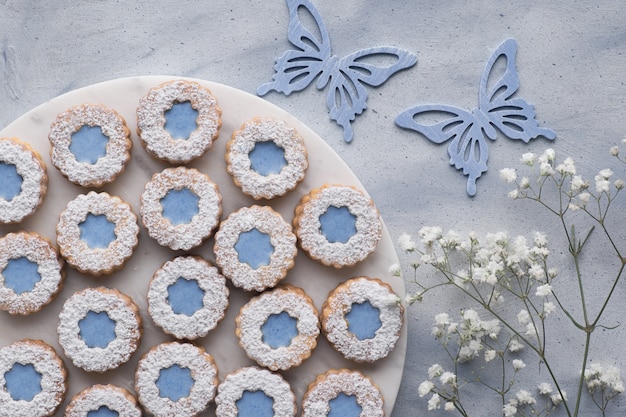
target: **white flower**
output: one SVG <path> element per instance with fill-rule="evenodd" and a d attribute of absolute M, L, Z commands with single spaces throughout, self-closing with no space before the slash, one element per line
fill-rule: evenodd
<path fill-rule="evenodd" d="M 543 310 L 544 316 L 547 316 L 554 312 L 556 308 L 555 304 L 551 302 L 545 302 L 543 306 Z"/>
<path fill-rule="evenodd" d="M 434 387 L 434 384 L 430 381 L 426 380 L 428 381 L 424 381 L 419 385 L 418 390 L 419 397 L 423 397 L 431 392 L 431 391 Z"/>
<path fill-rule="evenodd" d="M 591 196 L 592 195 L 587 192 L 582 192 L 578 197 L 583 206 L 584 207 L 590 200 Z"/>
<path fill-rule="evenodd" d="M 567 400 L 567 396 L 566 391 L 562 390 L 561 389 L 561 393 L 556 393 L 550 396 L 551 402 L 552 400 L 553 405 L 558 405 L 565 400 L 566 402 Z"/>
<path fill-rule="evenodd" d="M 619 148 L 617 145 L 610 148 L 610 154 L 613 156 L 618 156 L 619 154 Z"/>
<path fill-rule="evenodd" d="M 520 359 L 515 359 L 512 361 L 512 365 L 515 371 L 518 371 L 526 367 L 526 364 Z"/>
<path fill-rule="evenodd" d="M 406 233 L 402 233 L 398 239 L 398 243 L 402 250 L 409 252 L 415 251 L 417 248 L 417 246 L 410 235 Z"/>
<path fill-rule="evenodd" d="M 533 264 L 529 267 L 528 271 L 528 275 L 529 273 L 530 277 L 538 281 L 540 281 L 544 279 L 545 278 L 545 274 L 544 270 L 542 266 L 538 264 Z"/>
<path fill-rule="evenodd" d="M 608 179 L 614 174 L 612 170 L 608 168 L 601 170 L 597 175 L 605 179 Z"/>
<path fill-rule="evenodd" d="M 511 191 L 506 195 L 510 198 L 514 200 L 518 198 L 519 196 L 519 191 L 516 189 Z"/>
<path fill-rule="evenodd" d="M 394 263 L 389 267 L 388 271 L 392 276 L 399 277 L 402 275 L 401 267 L 399 263 Z"/>
<path fill-rule="evenodd" d="M 428 404 L 428 410 L 431 411 L 439 408 L 440 406 L 441 400 L 440 396 L 436 393 L 434 393 L 432 397 L 429 399 Z"/>
<path fill-rule="evenodd" d="M 547 383 L 548 382 L 543 382 L 538 385 L 538 390 L 540 394 L 545 395 L 552 393 L 553 390 L 551 384 Z"/>
<path fill-rule="evenodd" d="M 514 339 L 509 343 L 509 347 L 508 348 L 510 352 L 517 352 L 523 349 L 524 347 L 525 346 L 516 339 Z"/>
<path fill-rule="evenodd" d="M 537 287 L 535 295 L 539 297 L 545 297 L 551 294 L 552 292 L 552 286 L 549 284 L 544 284 L 542 285 Z"/>
<path fill-rule="evenodd" d="M 492 350 L 486 350 L 484 356 L 485 362 L 489 362 L 494 359 L 495 359 L 497 353 L 496 350 L 490 349 Z"/>
<path fill-rule="evenodd" d="M 513 404 L 510 403 L 503 406 L 503 413 L 505 417 L 511 417 L 515 416 L 517 412 L 517 407 Z"/>
<path fill-rule="evenodd" d="M 612 366 L 605 367 L 599 364 L 593 364 L 584 370 L 584 376 L 588 389 L 592 394 L 597 387 L 603 388 L 607 388 L 615 393 L 622 393 L 624 390 L 624 385 L 621 377 L 619 368 Z"/>
<path fill-rule="evenodd" d="M 531 393 L 525 390 L 520 390 L 516 393 L 516 397 L 519 403 L 519 404 L 523 404 L 532 405 L 536 403 L 536 401 L 534 397 L 533 397 Z"/>
<path fill-rule="evenodd" d="M 540 162 L 553 162 L 555 159 L 555 153 L 554 149 L 550 148 L 547 148 L 542 155 L 538 158 Z"/>
<path fill-rule="evenodd" d="M 517 316 L 518 322 L 523 325 L 525 325 L 529 323 L 530 319 L 530 315 L 527 310 L 523 309 L 517 314 Z"/>
<path fill-rule="evenodd" d="M 614 186 L 619 190 L 623 189 L 626 185 L 626 182 L 624 181 L 625 180 L 619 179 L 614 182 Z"/>
<path fill-rule="evenodd" d="M 453 411 L 455 410 L 455 406 L 454 402 L 449 401 L 445 403 L 444 410 L 447 411 Z"/>
<path fill-rule="evenodd" d="M 445 371 L 447 372 L 443 372 L 439 378 L 440 378 L 440 382 L 445 385 L 446 384 L 450 384 L 448 385 L 455 386 L 456 384 L 456 376 L 453 372 Z"/>
<path fill-rule="evenodd" d="M 545 162 L 540 164 L 540 175 L 543 176 L 553 176 L 555 172 L 551 165 L 549 163 Z"/>
<path fill-rule="evenodd" d="M 529 166 L 532 166 L 534 163 L 536 159 L 536 155 L 535 154 L 531 152 L 526 152 L 528 153 L 524 153 L 521 158 L 521 162 Z"/>
<path fill-rule="evenodd" d="M 572 177 L 570 187 L 572 192 L 578 192 L 588 188 L 589 184 L 579 175 L 575 175 L 577 176 Z"/>
<path fill-rule="evenodd" d="M 499 171 L 500 177 L 503 180 L 507 183 L 511 183 L 514 182 L 517 178 L 517 174 L 515 170 L 516 169 L 508 168 L 504 168 Z"/>
<path fill-rule="evenodd" d="M 567 157 L 561 164 L 557 165 L 556 170 L 562 175 L 573 175 L 577 172 L 576 171 L 575 165 L 573 160 L 571 157 Z"/>
<path fill-rule="evenodd" d="M 606 179 L 603 178 L 599 176 L 597 176 L 593 179 L 595 179 L 595 188 L 597 193 L 608 192 L 610 187 L 610 182 Z"/>
<path fill-rule="evenodd" d="M 435 377 L 440 376 L 443 372 L 443 368 L 438 364 L 434 364 L 430 366 L 428 370 L 429 379 L 433 379 Z"/>
<path fill-rule="evenodd" d="M 543 247 L 547 245 L 548 241 L 547 242 L 547 237 L 544 233 L 536 231 L 533 234 L 533 240 L 536 246 Z"/>
<path fill-rule="evenodd" d="M 528 177 L 522 177 L 519 183 L 519 187 L 522 189 L 526 189 L 530 187 L 530 181 Z"/>
<path fill-rule="evenodd" d="M 422 238 L 422 242 L 426 245 L 430 245 L 434 242 L 438 240 L 442 237 L 442 231 L 441 227 L 435 226 L 427 226 L 420 229 L 419 234 Z"/>
<path fill-rule="evenodd" d="M 446 313 L 440 313 L 435 316 L 435 324 L 438 326 L 444 326 L 450 324 L 450 318 L 448 314 Z"/>

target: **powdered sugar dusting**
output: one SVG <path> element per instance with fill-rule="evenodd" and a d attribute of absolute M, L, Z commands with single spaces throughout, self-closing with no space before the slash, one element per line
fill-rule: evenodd
<path fill-rule="evenodd" d="M 312 191 L 302 198 L 296 209 L 294 224 L 302 249 L 308 253 L 310 257 L 319 261 L 326 265 L 337 267 L 351 266 L 365 259 L 376 247 L 382 236 L 382 223 L 377 209 L 371 199 L 354 187 L 347 185 L 325 185 Z M 320 216 L 324 214 L 330 206 L 341 207 L 347 207 L 351 214 L 356 217 L 356 233 L 346 242 L 330 242 L 321 232 Z"/>
<path fill-rule="evenodd" d="M 102 105 L 82 104 L 73 107 L 58 115 L 56 120 L 52 123 L 49 138 L 51 145 L 50 153 L 52 162 L 68 180 L 76 184 L 87 187 L 99 187 L 114 180 L 123 170 L 130 157 L 130 152 L 132 145 L 130 138 L 130 132 L 123 117 L 114 110 Z M 105 155 L 99 158 L 95 163 L 83 162 L 78 161 L 70 149 L 73 134 L 77 132 L 83 126 L 100 127 L 103 133 L 108 139 Z"/>
<path fill-rule="evenodd" d="M 63 363 L 52 347 L 42 341 L 28 339 L 15 342 L 0 349 L 0 404 L 2 404 L 2 413 L 7 416 L 18 417 L 48 416 L 53 414 L 64 400 L 66 391 L 66 380 L 67 372 Z M 5 374 L 17 363 L 24 365 L 31 364 L 37 373 L 41 374 L 41 392 L 35 395 L 31 401 L 17 400 L 13 399 L 6 388 Z"/>
<path fill-rule="evenodd" d="M 60 290 L 65 274 L 63 268 L 63 262 L 59 256 L 56 249 L 50 241 L 35 233 L 20 232 L 18 233 L 10 233 L 0 239 L 0 309 L 7 311 L 11 314 L 28 314 L 38 311 L 52 300 Z M 10 260 L 19 258 L 24 257 L 37 264 L 37 271 L 41 278 L 35 285 L 32 291 L 26 291 L 18 294 L 12 289 L 7 287 L 2 273 L 7 266 Z"/>
<path fill-rule="evenodd" d="M 154 347 L 142 357 L 138 364 L 135 379 L 135 388 L 138 394 L 138 398 L 142 405 L 151 413 L 160 417 L 177 417 L 194 416 L 205 409 L 214 398 L 218 382 L 217 371 L 212 357 L 201 348 L 189 343 L 169 342 Z M 177 401 L 173 401 L 169 398 L 160 396 L 156 382 L 160 375 L 160 371 L 174 365 L 189 369 L 194 382 L 189 396 L 181 398 Z"/>
<path fill-rule="evenodd" d="M 304 396 L 302 407 L 302 417 L 326 417 L 330 410 L 329 402 L 341 393 L 350 396 L 355 396 L 357 404 L 362 408 L 360 415 L 370 417 L 383 417 L 384 415 L 382 395 L 371 379 L 358 371 L 340 370 L 331 370 L 319 376 L 310 386 Z"/>
<path fill-rule="evenodd" d="M 148 295 L 148 302 L 149 312 L 154 322 L 166 332 L 180 339 L 188 339 L 192 340 L 204 336 L 217 325 L 224 316 L 228 303 L 229 290 L 224 277 L 208 261 L 196 256 L 189 256 L 185 257 L 178 257 L 171 261 L 166 262 L 155 274 L 150 284 Z M 175 283 L 181 277 L 196 281 L 198 285 L 204 292 L 202 307 L 190 316 L 175 313 L 168 301 L 168 288 Z"/>
<path fill-rule="evenodd" d="M 90 411 L 94 411 L 104 406 L 113 411 L 118 413 L 118 417 L 141 417 L 142 413 L 136 402 L 135 398 L 125 389 L 111 385 L 95 385 L 85 389 L 75 396 L 67 407 L 65 411 L 64 417 L 86 417 Z"/>
<path fill-rule="evenodd" d="M 168 168 L 159 173 L 154 174 L 152 178 L 146 185 L 141 197 L 141 206 L 140 210 L 142 221 L 150 236 L 161 245 L 176 250 L 188 250 L 203 243 L 217 226 L 222 212 L 221 203 L 222 199 L 217 184 L 211 181 L 209 176 L 191 168 L 178 167 L 176 168 Z M 170 190 L 180 190 L 187 187 L 199 198 L 198 205 L 198 212 L 189 223 L 173 224 L 163 216 L 163 208 L 160 200 L 165 197 Z"/>
<path fill-rule="evenodd" d="M 22 177 L 21 192 L 9 201 L 0 196 L 0 222 L 5 223 L 16 223 L 21 221 L 26 217 L 33 214 L 42 201 L 47 190 L 48 178 L 46 171 L 46 167 L 39 154 L 28 145 L 16 139 L 0 138 L 0 163 L 15 165 L 17 173 Z"/>
<path fill-rule="evenodd" d="M 216 415 L 222 417 L 237 417 L 239 413 L 236 403 L 242 396 L 245 391 L 262 391 L 264 394 L 273 399 L 273 405 L 274 417 L 293 417 L 296 412 L 295 396 L 292 391 L 288 383 L 279 374 L 273 373 L 265 369 L 254 367 L 245 367 L 237 370 L 226 376 L 223 382 L 218 386 L 218 394 L 215 399 L 216 405 Z"/>
<path fill-rule="evenodd" d="M 198 157 L 211 148 L 214 140 L 218 137 L 221 124 L 221 110 L 217 103 L 217 99 L 211 94 L 210 90 L 194 82 L 183 80 L 176 80 L 159 85 L 151 89 L 148 94 L 140 99 L 137 111 L 137 130 L 144 147 L 155 158 L 173 163 L 186 163 Z M 174 139 L 165 128 L 165 112 L 171 108 L 176 103 L 189 101 L 192 107 L 198 112 L 196 122 L 197 128 L 188 139 Z"/>
<path fill-rule="evenodd" d="M 379 280 L 365 277 L 357 277 L 340 284 L 329 296 L 322 309 L 321 321 L 324 332 L 328 341 L 346 358 L 360 362 L 372 362 L 385 357 L 391 352 L 400 336 L 400 332 L 403 324 L 403 308 L 400 303 L 392 301 L 398 298 L 389 285 Z M 382 325 L 376 332 L 374 337 L 370 339 L 360 339 L 348 330 L 348 323 L 345 317 L 355 303 L 359 304 L 367 301 L 379 311 L 379 319 Z"/>
<path fill-rule="evenodd" d="M 310 356 L 312 351 L 317 346 L 317 338 L 320 332 L 318 314 L 311 299 L 301 289 L 291 286 L 283 286 L 255 297 L 242 307 L 240 313 L 236 319 L 236 333 L 239 338 L 239 343 L 246 352 L 248 356 L 259 364 L 273 370 L 286 370 L 297 365 Z M 298 333 L 288 346 L 273 348 L 264 342 L 261 328 L 270 315 L 277 314 L 285 312 L 297 320 L 296 326 Z"/>
<path fill-rule="evenodd" d="M 296 187 L 302 180 L 308 167 L 307 152 L 302 138 L 295 129 L 291 127 L 284 121 L 267 117 L 263 118 L 259 117 L 245 123 L 241 129 L 233 133 L 231 140 L 227 144 L 226 158 L 228 171 L 233 177 L 236 184 L 241 187 L 242 191 L 256 199 L 269 199 L 283 195 Z M 271 141 L 284 150 L 284 157 L 288 164 L 278 174 L 262 175 L 251 169 L 251 163 L 249 155 L 257 143 Z"/>
<path fill-rule="evenodd" d="M 138 308 L 129 297 L 116 290 L 101 287 L 97 288 L 89 288 L 74 294 L 66 301 L 59 316 L 59 323 L 57 329 L 60 343 L 64 350 L 67 357 L 73 361 L 74 365 L 88 371 L 102 372 L 116 368 L 127 361 L 137 348 L 140 341 L 142 328 Z M 116 338 L 104 348 L 96 347 L 91 348 L 81 339 L 79 323 L 90 311 L 97 312 L 106 312 L 110 319 L 114 321 Z"/>
<path fill-rule="evenodd" d="M 294 265 L 294 259 L 297 253 L 296 242 L 296 237 L 293 233 L 291 227 L 278 212 L 267 206 L 253 206 L 242 208 L 236 212 L 230 214 L 228 218 L 221 223 L 220 229 L 216 232 L 214 250 L 217 264 L 222 269 L 222 273 L 232 281 L 234 285 L 248 291 L 255 290 L 259 292 L 277 285 Z M 241 233 L 247 232 L 255 229 L 270 236 L 270 241 L 274 249 L 271 255 L 269 264 L 253 268 L 247 263 L 239 261 L 239 255 L 235 247 Z"/>
<path fill-rule="evenodd" d="M 134 250 L 138 243 L 138 231 L 137 217 L 132 211 L 130 205 L 119 198 L 105 193 L 97 193 L 92 191 L 87 194 L 78 195 L 75 199 L 69 202 L 65 210 L 61 213 L 59 222 L 57 226 L 57 242 L 61 254 L 69 264 L 82 272 L 97 275 L 110 273 L 123 267 L 125 261 L 132 256 Z M 89 213 L 96 215 L 105 215 L 107 220 L 115 224 L 114 232 L 117 238 L 106 248 L 91 248 L 81 239 L 79 224 L 85 221 Z"/>

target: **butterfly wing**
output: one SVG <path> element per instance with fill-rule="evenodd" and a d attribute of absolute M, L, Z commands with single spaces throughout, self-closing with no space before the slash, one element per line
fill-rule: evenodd
<path fill-rule="evenodd" d="M 451 164 L 468 176 L 467 185 L 467 194 L 473 197 L 476 193 L 476 181 L 487 169 L 487 163 L 489 152 L 486 140 L 487 136 L 479 120 L 471 113 L 455 107 L 444 105 L 422 105 L 407 109 L 396 117 L 395 123 L 402 128 L 413 130 L 423 135 L 434 143 L 439 144 L 451 140 L 448 149 Z M 444 116 L 442 120 L 431 123 L 422 122 L 421 119 L 440 118 Z"/>
<path fill-rule="evenodd" d="M 287 0 L 290 17 L 288 32 L 288 38 L 290 42 L 296 49 L 286 51 L 281 57 L 277 59 L 274 67 L 275 73 L 271 82 L 261 85 L 257 90 L 257 94 L 261 96 L 273 90 L 288 95 L 295 91 L 299 91 L 307 87 L 323 70 L 325 64 L 331 56 L 330 42 L 327 30 L 319 12 L 309 0 Z M 306 13 L 311 17 L 315 27 L 309 30 L 305 25 L 300 17 L 300 12 Z"/>
<path fill-rule="evenodd" d="M 495 139 L 496 133 L 493 127 L 497 128 L 506 136 L 512 139 L 518 139 L 527 142 L 539 136 L 552 140 L 556 137 L 555 132 L 549 129 L 539 127 L 534 107 L 521 98 L 511 98 L 519 88 L 519 79 L 515 63 L 517 44 L 514 39 L 506 39 L 493 53 L 487 63 L 480 82 L 479 95 L 479 107 L 490 125 L 485 127 L 485 131 L 491 139 Z M 493 81 L 496 65 L 501 58 L 505 60 L 504 72 Z"/>
<path fill-rule="evenodd" d="M 356 52 L 338 60 L 332 70 L 322 75 L 318 81 L 318 87 L 323 87 L 327 82 L 330 84 L 327 96 L 327 105 L 329 109 L 331 119 L 336 121 L 344 130 L 344 142 L 352 142 L 352 131 L 351 122 L 367 108 L 367 101 L 368 93 L 364 85 L 375 86 L 380 86 L 398 71 L 411 67 L 417 62 L 416 56 L 404 50 L 392 47 L 375 47 Z M 369 62 L 375 58 L 380 58 L 384 59 L 385 64 Z"/>

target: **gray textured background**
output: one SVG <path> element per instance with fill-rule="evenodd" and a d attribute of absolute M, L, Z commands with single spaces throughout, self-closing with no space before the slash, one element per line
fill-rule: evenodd
<path fill-rule="evenodd" d="M 510 187 L 498 180 L 497 171 L 504 167 L 517 166 L 520 155 L 528 150 L 539 152 L 551 145 L 542 138 L 527 145 L 500 137 L 490 144 L 489 172 L 479 180 L 476 198 L 465 196 L 465 178 L 448 165 L 445 146 L 437 146 L 416 135 L 393 126 L 394 116 L 411 105 L 442 102 L 469 109 L 476 106 L 478 84 L 483 67 L 491 52 L 507 37 L 517 38 L 519 46 L 517 65 L 522 83 L 518 94 L 536 106 L 539 123 L 558 132 L 553 146 L 559 155 L 573 155 L 582 174 L 590 178 L 600 169 L 610 165 L 623 178 L 625 169 L 609 160 L 608 149 L 624 137 L 626 114 L 626 2 L 608 0 L 592 2 L 557 0 L 548 2 L 477 0 L 426 1 L 314 0 L 328 27 L 334 53 L 341 57 L 361 48 L 389 44 L 416 52 L 418 65 L 398 74 L 381 87 L 370 91 L 369 109 L 354 122 L 354 143 L 342 143 L 342 130 L 328 118 L 324 93 L 311 88 L 287 98 L 272 92 L 264 98 L 285 109 L 311 127 L 345 160 L 374 198 L 394 240 L 403 232 L 415 233 L 422 225 L 439 225 L 462 232 L 508 230 L 512 235 L 540 229 L 549 233 L 558 259 L 566 248 L 559 246 L 560 229 L 535 206 L 506 199 Z M 286 35 L 289 15 L 284 1 L 198 1 L 164 0 L 138 1 L 0 0 L 0 128 L 44 101 L 73 89 L 122 76 L 157 74 L 189 76 L 215 81 L 253 93 L 258 86 L 272 79 L 274 60 L 290 47 Z M 429 334 L 432 314 L 450 308 L 441 294 L 409 310 L 409 346 L 402 386 L 393 416 L 400 417 L 425 414 L 425 401 L 418 399 L 416 389 L 429 364 L 444 360 Z M 581 353 L 580 336 L 565 329 L 554 334 L 554 353 L 567 383 L 575 381 L 578 365 L 570 358 Z M 604 364 L 623 363 L 623 327 L 602 334 L 592 349 L 593 357 Z M 605 277 L 602 246 L 587 258 L 592 293 L 601 294 Z M 609 326 L 623 322 L 626 291 L 621 286 L 610 309 Z M 623 227 L 623 211 L 620 207 L 610 226 Z M 572 282 L 565 278 L 559 289 L 566 292 Z M 540 381 L 529 378 L 527 388 L 531 389 Z M 555 328 L 567 322 L 556 317 Z M 497 415 L 496 411 L 484 411 L 479 415 Z"/>

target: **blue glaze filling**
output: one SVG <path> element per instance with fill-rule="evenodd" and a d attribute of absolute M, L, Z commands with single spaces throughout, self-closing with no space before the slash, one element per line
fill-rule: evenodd
<path fill-rule="evenodd" d="M 195 382 L 192 377 L 190 369 L 182 367 L 178 365 L 172 365 L 172 367 L 161 369 L 156 384 L 161 398 L 168 398 L 175 402 L 182 398 L 188 397 Z"/>
<path fill-rule="evenodd" d="M 356 234 L 356 217 L 351 213 L 347 207 L 343 206 L 342 207 L 330 206 L 325 213 L 320 216 L 321 231 L 328 241 L 332 243 L 336 242 L 345 243 L 353 236 Z"/>
<path fill-rule="evenodd" d="M 198 111 L 194 109 L 189 101 L 174 103 L 172 107 L 164 113 L 165 117 L 165 130 L 175 139 L 188 139 L 193 131 L 197 130 L 197 121 Z"/>
<path fill-rule="evenodd" d="M 17 294 L 33 291 L 37 283 L 41 281 L 41 276 L 38 271 L 38 267 L 37 263 L 31 261 L 25 257 L 21 257 L 14 259 L 10 259 L 2 273 L 4 277 L 5 287 L 12 289 Z"/>
<path fill-rule="evenodd" d="M 256 269 L 262 266 L 269 265 L 271 261 L 271 255 L 275 252 L 269 235 L 260 231 L 256 228 L 249 231 L 240 233 L 238 240 L 234 247 L 238 254 L 238 260 L 243 263 L 247 263 L 251 268 Z"/>
<path fill-rule="evenodd" d="M 105 406 L 102 406 L 96 410 L 92 410 L 87 413 L 87 417 L 119 417 L 119 413 Z"/>
<path fill-rule="evenodd" d="M 352 395 L 348 396 L 342 392 L 338 394 L 338 396 L 333 399 L 329 401 L 330 411 L 327 417 L 359 417 L 362 411 L 362 407 L 357 403 L 356 396 Z"/>
<path fill-rule="evenodd" d="M 273 404 L 274 402 L 273 398 L 269 397 L 262 391 L 250 391 L 246 390 L 243 393 L 241 398 L 235 402 L 238 410 L 237 417 L 270 417 L 274 416 Z"/>
<path fill-rule="evenodd" d="M 375 337 L 375 333 L 382 325 L 380 318 L 380 312 L 378 308 L 373 307 L 369 301 L 365 301 L 364 303 L 352 303 L 351 310 L 344 316 L 348 323 L 348 331 L 354 334 L 359 340 L 370 339 Z"/>
<path fill-rule="evenodd" d="M 0 162 L 0 197 L 7 201 L 11 201 L 15 197 L 20 194 L 23 180 L 22 176 L 18 174 L 17 170 L 15 165 L 2 162 Z"/>
<path fill-rule="evenodd" d="M 168 191 L 167 195 L 160 200 L 161 205 L 163 209 L 163 216 L 169 220 L 174 225 L 190 223 L 195 215 L 199 213 L 199 204 L 200 198 L 189 189 L 187 187 L 180 190 L 173 189 Z"/>
<path fill-rule="evenodd" d="M 17 401 L 21 400 L 30 401 L 38 394 L 42 391 L 41 385 L 42 375 L 37 372 L 32 364 L 28 364 L 24 365 L 16 362 L 11 369 L 4 374 L 4 376 L 6 383 L 6 389 L 12 398 L 12 399 Z"/>
<path fill-rule="evenodd" d="M 116 237 L 115 232 L 115 224 L 107 219 L 105 215 L 96 215 L 89 213 L 84 221 L 79 224 L 80 234 L 80 239 L 87 243 L 90 249 L 99 248 L 107 248 L 111 242 L 115 241 Z"/>
<path fill-rule="evenodd" d="M 284 149 L 275 144 L 273 141 L 265 141 L 263 142 L 256 142 L 254 149 L 248 154 L 251 164 L 251 169 L 259 174 L 263 176 L 267 176 L 271 174 L 279 174 L 283 168 L 288 164 L 284 156 Z"/>
<path fill-rule="evenodd" d="M 78 162 L 83 162 L 91 164 L 95 164 L 98 160 L 100 158 L 106 155 L 106 147 L 109 141 L 108 137 L 104 135 L 100 126 L 88 126 L 83 126 L 71 136 L 71 142 L 69 146 L 70 151 Z"/>
<path fill-rule="evenodd" d="M 93 348 L 97 347 L 102 348 L 106 348 L 116 337 L 115 329 L 116 325 L 115 321 L 112 320 L 106 312 L 99 312 L 89 311 L 84 318 L 80 319 L 78 324 L 79 328 L 79 336 L 89 348 Z"/>
<path fill-rule="evenodd" d="M 297 320 L 289 315 L 286 311 L 284 311 L 278 314 L 271 314 L 261 328 L 264 343 L 265 343 L 274 349 L 281 347 L 285 347 L 290 345 L 293 338 L 298 335 L 297 324 Z"/>
<path fill-rule="evenodd" d="M 201 289 L 196 280 L 189 280 L 182 277 L 179 277 L 176 282 L 168 287 L 168 295 L 167 300 L 174 313 L 179 314 L 183 314 L 187 316 L 191 316 L 203 307 L 203 298 L 205 294 L 204 290 Z"/>

